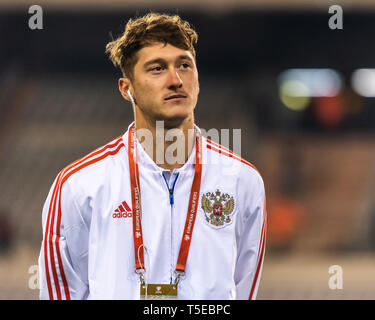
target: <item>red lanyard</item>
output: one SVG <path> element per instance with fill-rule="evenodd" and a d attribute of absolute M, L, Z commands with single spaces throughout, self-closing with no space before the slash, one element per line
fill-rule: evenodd
<path fill-rule="evenodd" d="M 136 136 L 135 123 L 130 128 L 128 134 L 128 154 L 130 175 L 133 216 L 133 231 L 135 255 L 135 260 L 136 272 L 140 273 L 144 272 L 144 251 L 142 230 L 141 221 L 142 214 L 141 201 L 140 183 L 136 149 Z M 202 139 L 200 133 L 196 130 L 195 138 L 196 142 L 195 173 L 190 194 L 188 210 L 178 258 L 176 266 L 176 271 L 181 273 L 185 272 L 195 220 L 198 205 L 201 179 L 202 164 L 201 157 Z"/>

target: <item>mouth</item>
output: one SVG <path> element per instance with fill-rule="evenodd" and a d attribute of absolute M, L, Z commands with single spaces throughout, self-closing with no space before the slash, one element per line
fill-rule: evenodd
<path fill-rule="evenodd" d="M 187 96 L 180 94 L 175 94 L 173 95 L 169 96 L 163 100 L 167 101 L 175 101 L 185 99 L 187 98 Z"/>

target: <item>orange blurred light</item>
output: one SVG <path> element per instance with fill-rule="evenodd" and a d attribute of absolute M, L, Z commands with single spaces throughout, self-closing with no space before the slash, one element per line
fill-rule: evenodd
<path fill-rule="evenodd" d="M 315 115 L 319 123 L 326 128 L 330 129 L 338 127 L 342 122 L 344 118 L 345 114 L 342 99 L 340 95 L 332 97 L 317 97 L 313 99 L 313 106 Z"/>

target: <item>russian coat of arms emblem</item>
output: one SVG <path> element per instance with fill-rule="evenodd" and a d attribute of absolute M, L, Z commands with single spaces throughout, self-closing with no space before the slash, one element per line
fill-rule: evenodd
<path fill-rule="evenodd" d="M 201 206 L 205 214 L 206 221 L 216 227 L 222 227 L 230 223 L 232 219 L 232 211 L 233 213 L 235 203 L 233 197 L 227 193 L 222 193 L 217 188 L 216 192 L 208 192 L 203 194 L 201 201 Z"/>

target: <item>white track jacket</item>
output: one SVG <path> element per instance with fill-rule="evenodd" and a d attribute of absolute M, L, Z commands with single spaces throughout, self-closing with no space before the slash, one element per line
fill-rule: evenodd
<path fill-rule="evenodd" d="M 128 132 L 63 169 L 54 181 L 45 203 L 42 216 L 43 237 L 39 260 L 40 299 L 140 299 L 140 277 L 135 272 L 135 262 L 128 153 Z M 261 274 L 266 240 L 266 217 L 264 184 L 260 175 L 253 165 L 219 144 L 202 137 L 202 173 L 198 207 L 186 267 L 186 274 L 178 284 L 178 299 L 255 299 Z M 170 172 L 157 166 L 137 141 L 137 152 L 139 171 L 142 212 L 141 220 L 143 233 L 146 279 L 147 283 L 170 284 L 175 280 L 175 270 L 187 213 L 190 192 L 194 175 L 195 145 L 187 162 L 180 168 Z"/>

